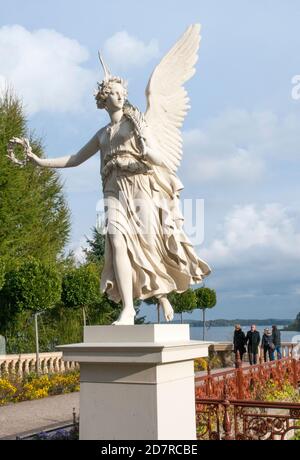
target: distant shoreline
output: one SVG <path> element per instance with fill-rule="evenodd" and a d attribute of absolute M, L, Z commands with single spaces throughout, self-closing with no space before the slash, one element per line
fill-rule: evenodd
<path fill-rule="evenodd" d="M 242 326 L 248 326 L 254 324 L 258 326 L 265 325 L 271 325 L 269 326 L 276 325 L 285 326 L 290 325 L 294 321 L 291 319 L 280 319 L 269 318 L 265 319 L 239 319 L 227 320 L 223 319 L 209 320 L 205 321 L 206 327 L 226 327 L 235 326 L 235 324 L 239 324 Z M 203 327 L 203 321 L 199 320 L 184 320 L 183 323 L 188 324 L 192 327 Z M 177 320 L 172 323 L 182 323 Z"/>

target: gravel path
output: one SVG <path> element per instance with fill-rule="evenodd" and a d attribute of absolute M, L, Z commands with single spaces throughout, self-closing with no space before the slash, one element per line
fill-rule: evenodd
<path fill-rule="evenodd" d="M 73 408 L 75 408 L 76 414 L 79 415 L 79 392 L 49 397 L 39 400 L 27 401 L 14 404 L 10 404 L 5 406 L 0 406 L 0 439 L 15 439 L 17 436 L 29 434 L 33 432 L 40 431 L 61 425 L 71 423 L 73 418 Z"/>

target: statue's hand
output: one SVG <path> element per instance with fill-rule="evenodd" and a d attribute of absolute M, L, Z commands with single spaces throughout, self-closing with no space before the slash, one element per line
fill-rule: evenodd
<path fill-rule="evenodd" d="M 33 153 L 28 139 L 24 138 L 13 137 L 13 138 L 9 141 L 7 149 L 7 154 L 6 156 L 14 163 L 22 167 L 26 165 L 27 161 L 30 160 L 34 162 L 37 162 L 38 157 Z M 25 156 L 24 160 L 20 160 L 15 156 L 14 152 L 14 148 L 16 145 L 20 145 L 24 150 L 24 156 Z"/>

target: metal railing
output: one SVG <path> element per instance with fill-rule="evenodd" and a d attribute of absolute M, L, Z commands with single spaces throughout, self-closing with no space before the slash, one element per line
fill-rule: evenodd
<path fill-rule="evenodd" d="M 297 403 L 235 400 L 231 400 L 226 396 L 222 399 L 196 399 L 196 406 L 197 436 L 198 440 L 280 440 L 289 439 L 300 432 L 300 403 Z"/>
<path fill-rule="evenodd" d="M 280 360 L 272 361 L 255 365 L 239 366 L 235 369 L 226 370 L 212 374 L 208 367 L 207 375 L 195 377 L 195 392 L 197 398 L 222 398 L 226 387 L 230 399 L 249 399 L 253 398 L 264 383 L 269 380 L 274 380 L 280 385 L 287 381 L 297 389 L 300 381 L 300 361 L 291 357 L 287 357 Z"/>

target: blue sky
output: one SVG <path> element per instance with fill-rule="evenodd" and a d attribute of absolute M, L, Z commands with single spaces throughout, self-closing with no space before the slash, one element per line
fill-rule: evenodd
<path fill-rule="evenodd" d="M 295 317 L 300 309 L 300 206 L 299 202 L 300 140 L 300 101 L 292 98 L 292 78 L 300 73 L 300 1 L 255 0 L 163 1 L 112 0 L 108 2 L 97 0 L 75 1 L 0 0 L 0 86 L 9 81 L 24 100 L 30 126 L 43 139 L 47 156 L 51 157 L 75 153 L 108 119 L 105 113 L 96 109 L 93 96 L 96 81 L 102 78 L 96 51 L 101 48 L 114 73 L 121 74 L 129 81 L 129 99 L 141 108 L 145 107 L 144 89 L 153 68 L 191 23 L 202 23 L 202 38 L 196 74 L 187 86 L 192 106 L 184 125 L 184 155 L 178 174 L 185 187 L 181 198 L 204 199 L 204 242 L 195 247 L 199 255 L 211 264 L 213 271 L 206 284 L 217 289 L 218 306 L 208 314 L 209 318 Z M 99 158 L 94 157 L 76 169 L 61 171 L 67 197 L 72 213 L 72 234 L 69 246 L 80 256 L 80 249 L 96 220 L 96 204 L 101 195 L 101 184 L 99 174 Z M 152 318 L 154 309 L 147 307 L 144 311 Z"/>

